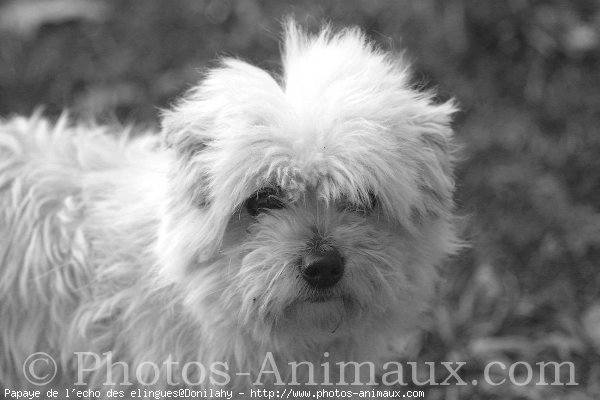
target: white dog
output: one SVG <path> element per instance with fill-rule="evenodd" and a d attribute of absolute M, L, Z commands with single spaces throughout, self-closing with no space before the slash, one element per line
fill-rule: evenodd
<path fill-rule="evenodd" d="M 370 43 L 357 28 L 334 32 L 328 27 L 313 37 L 289 22 L 285 34 L 282 73 L 275 76 L 237 59 L 227 59 L 163 117 L 161 134 L 133 135 L 96 126 L 70 125 L 63 117 L 54 125 L 39 116 L 7 119 L 0 124 L 0 384 L 4 390 L 31 388 L 37 378 L 50 387 L 103 389 L 132 389 L 225 388 L 241 393 L 278 384 L 343 385 L 352 375 L 340 376 L 337 362 L 371 362 L 379 374 L 385 362 L 398 356 L 402 339 L 417 327 L 434 293 L 437 266 L 458 247 L 453 220 L 453 189 L 450 121 L 455 109 L 453 102 L 435 103 L 433 94 L 413 88 L 406 64 Z M 35 352 L 45 352 L 49 358 L 27 365 Z"/>

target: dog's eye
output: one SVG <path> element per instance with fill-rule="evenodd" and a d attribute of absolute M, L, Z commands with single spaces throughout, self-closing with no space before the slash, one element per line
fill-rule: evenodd
<path fill-rule="evenodd" d="M 279 209 L 284 208 L 285 206 L 281 199 L 281 189 L 270 187 L 261 189 L 247 199 L 245 205 L 250 215 L 255 216 L 266 210 Z"/>
<path fill-rule="evenodd" d="M 377 206 L 378 201 L 376 195 L 371 191 L 369 191 L 369 203 L 370 201 L 369 209 L 371 210 Z"/>
<path fill-rule="evenodd" d="M 364 214 L 368 214 L 377 206 L 378 202 L 376 195 L 372 192 L 370 190 L 368 194 L 369 196 L 368 203 L 357 204 L 353 203 L 345 203 L 344 207 L 346 211 L 356 212 Z"/>

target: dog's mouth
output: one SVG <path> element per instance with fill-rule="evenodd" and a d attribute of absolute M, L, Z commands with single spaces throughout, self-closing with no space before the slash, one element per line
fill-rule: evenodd
<path fill-rule="evenodd" d="M 302 292 L 302 295 L 297 297 L 284 311 L 283 316 L 288 320 L 293 321 L 293 326 L 304 329 L 313 330 L 329 334 L 337 332 L 342 325 L 347 324 L 356 324 L 361 315 L 359 303 L 346 293 L 342 293 L 341 290 L 311 290 Z"/>
<path fill-rule="evenodd" d="M 339 289 L 326 289 L 304 288 L 298 297 L 298 301 L 309 303 L 323 303 L 331 301 L 343 301 L 344 297 Z"/>
<path fill-rule="evenodd" d="M 331 301 L 337 298 L 338 299 L 342 297 L 338 296 L 333 296 L 329 294 L 322 293 L 319 293 L 308 296 L 305 300 L 306 302 L 313 303 L 321 303 L 329 301 Z"/>

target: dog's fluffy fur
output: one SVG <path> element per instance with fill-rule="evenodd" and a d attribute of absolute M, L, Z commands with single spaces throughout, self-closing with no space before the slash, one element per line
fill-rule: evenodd
<path fill-rule="evenodd" d="M 26 387 L 21 366 L 28 355 L 40 350 L 49 353 L 60 363 L 56 384 L 72 385 L 75 380 L 74 351 L 111 352 L 112 362 L 125 361 L 133 370 L 143 362 L 162 363 L 167 360 L 227 363 L 233 377 L 228 387 L 245 387 L 248 377 L 235 377 L 235 371 L 258 371 L 268 351 L 273 353 L 285 380 L 288 361 L 313 361 L 318 366 L 328 351 L 330 361 L 371 361 L 378 365 L 398 355 L 398 344 L 419 322 L 433 296 L 438 264 L 458 247 L 453 224 L 451 137 L 450 119 L 455 110 L 453 102 L 435 103 L 431 93 L 414 89 L 403 61 L 371 44 L 357 28 L 334 32 L 328 27 L 312 37 L 290 22 L 285 33 L 282 74 L 275 76 L 237 59 L 227 59 L 212 71 L 171 110 L 164 113 L 161 134 L 132 135 L 102 127 L 71 125 L 63 117 L 54 125 L 39 116 L 7 119 L 0 124 L 0 383 L 7 388 Z M 300 276 L 299 267 L 306 254 L 318 246 L 336 247 L 346 263 L 344 276 L 328 290 L 313 290 Z M 245 201 L 263 187 L 277 187 L 283 207 L 252 216 L 245 209 Z M 106 367 L 85 374 L 86 385 L 99 388 L 107 379 Z M 123 365 L 113 368 L 112 381 L 122 382 Z"/>

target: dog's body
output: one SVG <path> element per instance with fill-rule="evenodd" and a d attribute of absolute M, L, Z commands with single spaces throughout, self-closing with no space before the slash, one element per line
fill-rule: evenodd
<path fill-rule="evenodd" d="M 59 372 L 49 386 L 107 387 L 206 387 L 248 389 L 257 378 L 268 384 L 278 383 L 277 373 L 263 373 L 274 361 L 284 382 L 294 381 L 289 362 L 314 362 L 314 380 L 319 384 L 341 378 L 332 367 L 328 378 L 323 363 L 371 361 L 378 368 L 398 354 L 400 341 L 417 326 L 432 297 L 437 275 L 434 268 L 457 247 L 453 225 L 450 151 L 452 103 L 434 104 L 430 96 L 410 89 L 406 68 L 368 43 L 357 29 L 309 37 L 289 24 L 286 38 L 282 82 L 278 82 L 265 72 L 240 61 L 227 60 L 222 67 L 209 73 L 204 82 L 164 117 L 162 136 L 113 133 L 99 127 L 70 126 L 64 118 L 54 125 L 39 117 L 8 119 L 0 125 L 0 385 L 11 389 L 29 386 L 22 367 L 29 355 L 43 350 L 56 360 Z M 297 382 L 308 382 L 307 368 L 298 368 Z M 169 378 L 169 359 L 175 364 L 175 380 Z"/>

